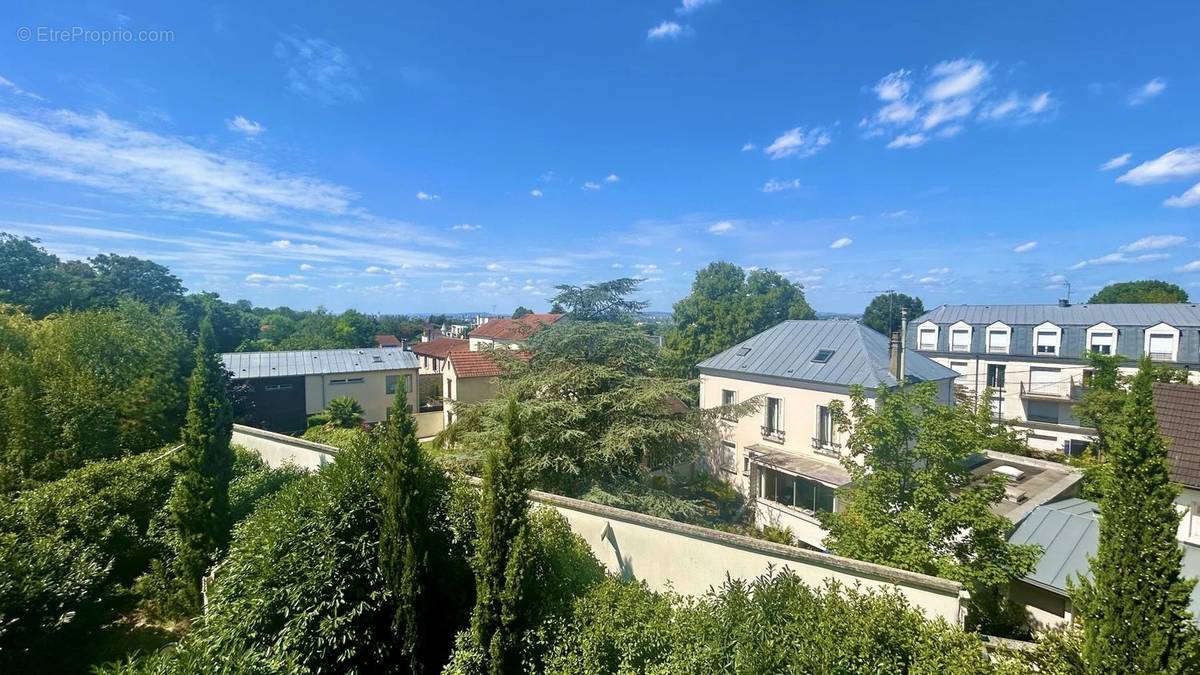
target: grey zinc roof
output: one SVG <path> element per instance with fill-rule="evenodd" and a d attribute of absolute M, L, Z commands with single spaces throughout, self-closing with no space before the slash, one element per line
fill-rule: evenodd
<path fill-rule="evenodd" d="M 420 368 L 417 356 L 408 351 L 396 349 L 363 348 L 353 349 L 224 353 L 220 355 L 223 363 L 234 379 L 244 379 L 306 375 L 352 373 Z"/>
<path fill-rule="evenodd" d="M 1037 325 L 1047 321 L 1060 326 L 1092 326 L 1099 323 L 1107 323 L 1114 326 L 1133 326 L 1150 327 L 1164 322 L 1178 328 L 1200 327 L 1200 303 L 1161 303 L 1157 304 L 1081 304 L 1064 307 L 1056 305 L 942 305 L 917 318 L 914 323 L 929 321 L 939 324 L 950 324 L 960 321 L 977 325 L 987 325 L 997 321 L 1010 325 Z"/>
<path fill-rule="evenodd" d="M 698 364 L 701 371 L 722 371 L 844 386 L 861 385 L 870 389 L 895 386 L 899 383 L 889 370 L 889 341 L 885 336 L 854 321 L 829 320 L 825 321 L 789 320 L 766 330 Z M 906 375 L 926 382 L 956 378 L 957 373 L 910 349 L 906 353 Z M 824 363 L 813 362 L 813 358 L 820 349 L 834 350 L 834 354 Z"/>
<path fill-rule="evenodd" d="M 1072 498 L 1035 508 L 1008 539 L 1012 544 L 1035 544 L 1042 547 L 1043 552 L 1033 572 L 1024 577 L 1024 581 L 1064 596 L 1068 595 L 1068 580 L 1078 576 L 1091 577 L 1088 556 L 1095 556 L 1098 548 L 1099 534 L 1099 507 L 1096 503 L 1076 498 Z M 1183 555 L 1181 568 L 1182 576 L 1192 578 L 1200 577 L 1200 548 L 1182 544 Z M 1190 608 L 1194 617 L 1200 618 L 1200 583 L 1191 593 Z"/>

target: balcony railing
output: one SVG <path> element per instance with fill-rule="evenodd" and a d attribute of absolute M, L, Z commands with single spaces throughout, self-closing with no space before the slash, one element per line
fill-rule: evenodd
<path fill-rule="evenodd" d="M 1080 399 L 1085 389 L 1077 378 L 1073 376 L 1063 380 L 1057 380 L 1050 382 L 1035 382 L 1022 380 L 1019 384 L 1019 395 L 1023 398 L 1046 399 L 1062 400 L 1067 401 Z"/>
<path fill-rule="evenodd" d="M 816 437 L 811 438 L 812 448 L 816 453 L 833 457 L 840 456 L 841 445 L 825 439 L 826 440 Z"/>
<path fill-rule="evenodd" d="M 762 439 L 778 443 L 783 443 L 785 439 L 785 434 L 783 430 L 762 425 L 761 430 Z"/>
<path fill-rule="evenodd" d="M 1148 353 L 1152 361 L 1174 361 L 1174 354 L 1170 352 L 1153 352 Z"/>

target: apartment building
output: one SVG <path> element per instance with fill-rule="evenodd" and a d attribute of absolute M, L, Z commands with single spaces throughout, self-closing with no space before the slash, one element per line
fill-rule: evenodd
<path fill-rule="evenodd" d="M 815 515 L 821 511 L 837 511 L 836 489 L 851 482 L 840 460 L 845 437 L 834 425 L 830 408 L 833 400 L 849 405 L 850 386 L 861 385 L 871 399 L 881 389 L 899 385 L 900 352 L 885 336 L 853 321 L 785 321 L 699 364 L 702 408 L 744 402 L 759 396 L 762 403 L 759 413 L 724 421 L 718 457 L 714 458 L 715 470 L 755 502 L 756 522 L 789 529 L 802 541 L 817 548 L 826 535 Z M 910 349 L 905 352 L 904 375 L 907 380 L 937 382 L 942 402 L 953 404 L 953 385 L 958 373 Z"/>
<path fill-rule="evenodd" d="M 518 319 L 492 319 L 472 329 L 468 337 L 471 351 L 500 348 L 519 349 L 525 347 L 530 337 L 537 332 L 554 324 L 562 318 L 563 314 L 543 313 L 530 313 Z"/>
<path fill-rule="evenodd" d="M 1027 431 L 1032 448 L 1076 454 L 1084 448 L 1096 431 L 1080 424 L 1072 409 L 1088 386 L 1091 374 L 1083 357 L 1085 350 L 1127 357 L 1126 372 L 1132 372 L 1143 355 L 1149 355 L 1154 361 L 1189 370 L 1192 382 L 1200 382 L 1200 305 L 1187 303 L 1167 304 L 1062 304 L 1054 305 L 943 305 L 909 322 L 907 344 L 932 360 L 959 373 L 956 382 L 968 396 L 980 397 L 987 387 L 994 391 L 992 402 L 995 418 Z"/>
<path fill-rule="evenodd" d="M 418 396 L 414 386 L 418 375 L 417 357 L 407 350 L 388 348 L 364 348 L 360 349 L 222 353 L 220 357 L 232 380 L 246 384 L 249 389 L 251 426 L 282 432 L 302 431 L 306 426 L 307 416 L 323 411 L 330 400 L 342 396 L 352 396 L 363 406 L 365 422 L 378 422 L 386 419 L 389 408 L 401 387 L 406 391 L 410 407 L 416 413 Z"/>
<path fill-rule="evenodd" d="M 469 340 L 444 337 L 438 337 L 433 339 L 412 344 L 409 350 L 419 358 L 421 375 L 440 374 L 443 370 L 451 352 L 458 351 L 466 351 L 470 350 Z"/>

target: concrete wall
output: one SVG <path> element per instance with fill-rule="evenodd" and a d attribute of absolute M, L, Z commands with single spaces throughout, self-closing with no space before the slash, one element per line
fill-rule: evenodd
<path fill-rule="evenodd" d="M 721 584 L 728 577 L 750 579 L 765 573 L 772 565 L 776 570 L 787 567 L 813 586 L 832 580 L 866 589 L 888 588 L 897 590 L 930 618 L 940 617 L 955 625 L 961 625 L 966 595 L 960 583 L 700 527 L 537 491 L 531 493 L 532 502 L 556 509 L 565 517 L 574 532 L 588 543 L 597 559 L 612 573 L 645 581 L 651 588 L 697 595 Z M 289 463 L 315 469 L 331 461 L 337 448 L 235 424 L 233 442 L 258 451 L 271 467 Z"/>
<path fill-rule="evenodd" d="M 358 400 L 364 410 L 364 419 L 368 422 L 384 421 L 395 395 L 386 394 L 386 376 L 400 376 L 400 384 L 406 387 L 411 408 L 416 413 L 418 395 L 414 388 L 418 380 L 418 369 L 398 370 L 320 375 L 309 375 L 305 377 L 306 404 L 306 414 L 314 414 L 323 411 L 330 400 L 343 396 L 350 396 Z M 334 380 L 362 379 L 361 383 L 348 383 L 334 384 Z"/>
<path fill-rule="evenodd" d="M 442 409 L 436 411 L 422 412 L 415 415 L 417 426 L 417 437 L 423 439 L 433 436 L 441 432 L 444 428 L 444 417 Z"/>

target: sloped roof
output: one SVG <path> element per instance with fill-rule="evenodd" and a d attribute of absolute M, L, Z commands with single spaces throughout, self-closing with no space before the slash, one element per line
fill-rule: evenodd
<path fill-rule="evenodd" d="M 419 365 L 417 358 L 410 352 L 397 349 L 373 348 L 354 349 L 224 353 L 219 356 L 233 379 L 241 379 L 323 374 L 351 373 L 411 369 L 417 369 Z"/>
<path fill-rule="evenodd" d="M 840 320 L 788 320 L 697 364 L 701 371 L 723 371 L 727 373 L 759 375 L 802 381 L 848 386 L 858 384 L 870 389 L 898 386 L 898 382 L 890 372 L 889 338 L 857 322 Z M 906 376 L 923 381 L 934 381 L 955 378 L 959 374 L 908 348 L 905 360 Z M 813 362 L 818 350 L 832 350 L 833 354 L 823 363 Z"/>
<path fill-rule="evenodd" d="M 469 350 L 470 346 L 469 340 L 441 337 L 425 342 L 412 343 L 411 350 L 414 354 L 438 358 L 446 358 L 451 352 L 458 351 L 465 351 Z"/>
<path fill-rule="evenodd" d="M 916 318 L 913 323 L 929 321 L 939 324 L 951 324 L 960 321 L 976 325 L 986 325 L 999 321 L 1011 326 L 1020 325 L 1037 325 L 1047 321 L 1059 326 L 1092 326 L 1102 322 L 1115 326 L 1131 326 L 1150 327 L 1163 322 L 1175 327 L 1200 327 L 1200 303 L 1147 303 L 1143 304 L 1081 304 L 1064 307 L 1056 305 L 942 305 Z"/>
<path fill-rule="evenodd" d="M 377 347 L 397 347 L 402 346 L 402 342 L 394 335 L 376 335 L 374 339 Z"/>
<path fill-rule="evenodd" d="M 558 321 L 564 315 L 547 313 L 534 313 L 523 316 L 519 319 L 493 319 L 473 329 L 469 337 L 481 337 L 513 341 L 519 341 L 527 339 L 539 330 Z"/>
<path fill-rule="evenodd" d="M 1172 480 L 1188 487 L 1200 487 L 1200 387 L 1186 384 L 1156 383 L 1154 387 L 1154 404 L 1160 433 L 1168 440 L 1168 461 Z"/>
<path fill-rule="evenodd" d="M 454 351 L 449 354 L 449 363 L 458 378 L 495 377 L 505 374 L 505 370 L 499 359 L 495 357 L 491 349 L 481 351 Z M 529 361 L 532 356 L 530 352 L 520 351 L 511 351 L 510 355 L 524 361 Z"/>

